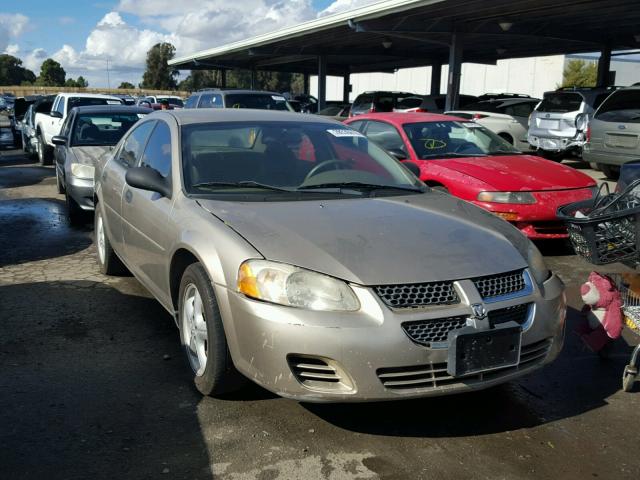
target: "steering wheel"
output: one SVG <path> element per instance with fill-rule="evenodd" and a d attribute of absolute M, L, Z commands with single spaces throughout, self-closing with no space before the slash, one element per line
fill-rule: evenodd
<path fill-rule="evenodd" d="M 348 167 L 351 162 L 346 160 L 333 159 L 327 160 L 320 163 L 311 169 L 306 176 L 303 183 L 309 179 L 316 175 L 321 171 L 326 169 L 329 165 L 336 165 L 343 164 Z M 336 167 L 335 170 L 339 170 Z"/>

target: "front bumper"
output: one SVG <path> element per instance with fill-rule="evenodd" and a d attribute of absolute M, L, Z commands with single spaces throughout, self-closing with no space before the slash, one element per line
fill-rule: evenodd
<path fill-rule="evenodd" d="M 67 171 L 65 188 L 68 195 L 75 200 L 82 209 L 88 211 L 94 211 L 94 179 L 81 179 L 73 176 Z"/>
<path fill-rule="evenodd" d="M 557 276 L 551 276 L 541 288 L 533 284 L 532 291 L 525 296 L 487 304 L 488 311 L 531 302 L 530 326 L 522 335 L 521 365 L 460 377 L 450 377 L 446 372 L 448 349 L 446 345 L 436 348 L 429 348 L 413 342 L 402 329 L 401 323 L 414 320 L 439 319 L 459 315 L 471 315 L 471 305 L 480 297 L 468 279 L 456 283 L 456 288 L 461 289 L 461 303 L 453 306 L 397 311 L 387 308 L 372 290 L 362 287 L 353 287 L 362 304 L 361 311 L 348 313 L 316 312 L 284 307 L 251 300 L 221 285 L 214 285 L 232 357 L 236 368 L 246 376 L 265 388 L 282 396 L 310 402 L 358 402 L 392 400 L 451 394 L 480 389 L 508 381 L 530 372 L 554 360 L 563 347 L 566 304 L 564 296 L 564 286 Z M 312 365 L 322 360 L 336 372 L 332 381 L 302 383 L 292 370 L 292 358 Z M 410 383 L 417 373 L 426 379 L 413 388 Z M 402 388 L 396 388 L 390 377 L 404 379 Z"/>

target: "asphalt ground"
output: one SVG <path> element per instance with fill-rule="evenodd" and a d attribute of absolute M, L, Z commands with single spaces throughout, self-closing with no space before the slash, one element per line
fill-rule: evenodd
<path fill-rule="evenodd" d="M 37 166 L 17 151 L 0 151 L 0 479 L 263 479 L 539 479 L 640 479 L 638 444 L 640 425 L 640 383 L 632 393 L 621 392 L 621 376 L 636 337 L 627 334 L 616 343 L 611 358 L 605 361 L 585 349 L 573 332 L 581 306 L 578 289 L 593 267 L 574 255 L 562 241 L 540 244 L 549 265 L 567 282 L 569 306 L 567 345 L 557 361 L 532 375 L 504 385 L 476 393 L 402 402 L 347 405 L 314 405 L 282 399 L 254 385 L 223 399 L 203 398 L 192 386 L 190 370 L 181 352 L 173 320 L 133 277 L 104 277 L 96 267 L 91 225 L 74 229 L 67 224 L 63 196 L 56 193 L 53 168 Z M 600 179 L 602 175 L 577 162 L 567 162 Z M 598 269 L 609 273 L 626 271 L 620 264 Z"/>

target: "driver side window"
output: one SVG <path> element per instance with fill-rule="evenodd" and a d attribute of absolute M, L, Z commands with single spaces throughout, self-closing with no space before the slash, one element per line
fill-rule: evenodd
<path fill-rule="evenodd" d="M 133 129 L 127 138 L 120 153 L 119 158 L 120 163 L 126 168 L 134 167 L 141 155 L 145 146 L 150 133 L 155 125 L 156 121 L 150 121 L 144 123 Z"/>

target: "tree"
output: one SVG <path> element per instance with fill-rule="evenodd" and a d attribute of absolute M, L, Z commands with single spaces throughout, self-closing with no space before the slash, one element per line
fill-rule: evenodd
<path fill-rule="evenodd" d="M 155 45 L 147 52 L 146 67 L 140 87 L 147 89 L 153 89 L 172 90 L 176 88 L 176 81 L 175 77 L 178 75 L 178 71 L 168 66 L 168 61 L 174 57 L 175 53 L 175 47 L 169 43 L 163 42 Z"/>
<path fill-rule="evenodd" d="M 34 73 L 26 68 L 22 67 L 22 62 L 19 58 L 6 54 L 0 54 L 0 85 L 20 85 L 24 83 L 33 83 L 36 78 Z"/>
<path fill-rule="evenodd" d="M 70 78 L 66 80 L 64 84 L 65 87 L 78 87 L 77 81 L 71 78 Z"/>
<path fill-rule="evenodd" d="M 37 84 L 44 86 L 64 86 L 65 84 L 66 72 L 58 62 L 48 57 L 43 63 L 41 67 L 41 71 L 39 76 L 37 79 Z"/>
<path fill-rule="evenodd" d="M 580 59 L 571 59 L 566 63 L 563 74 L 563 81 L 560 87 L 586 87 L 595 86 L 597 82 L 597 63 Z"/>
<path fill-rule="evenodd" d="M 121 82 L 121 83 L 118 87 L 118 89 L 135 89 L 135 87 L 132 83 L 128 82 L 124 81 L 126 82 Z"/>
<path fill-rule="evenodd" d="M 77 80 L 76 81 L 78 87 L 82 88 L 86 88 L 89 86 L 89 82 L 82 76 L 78 76 Z"/>

